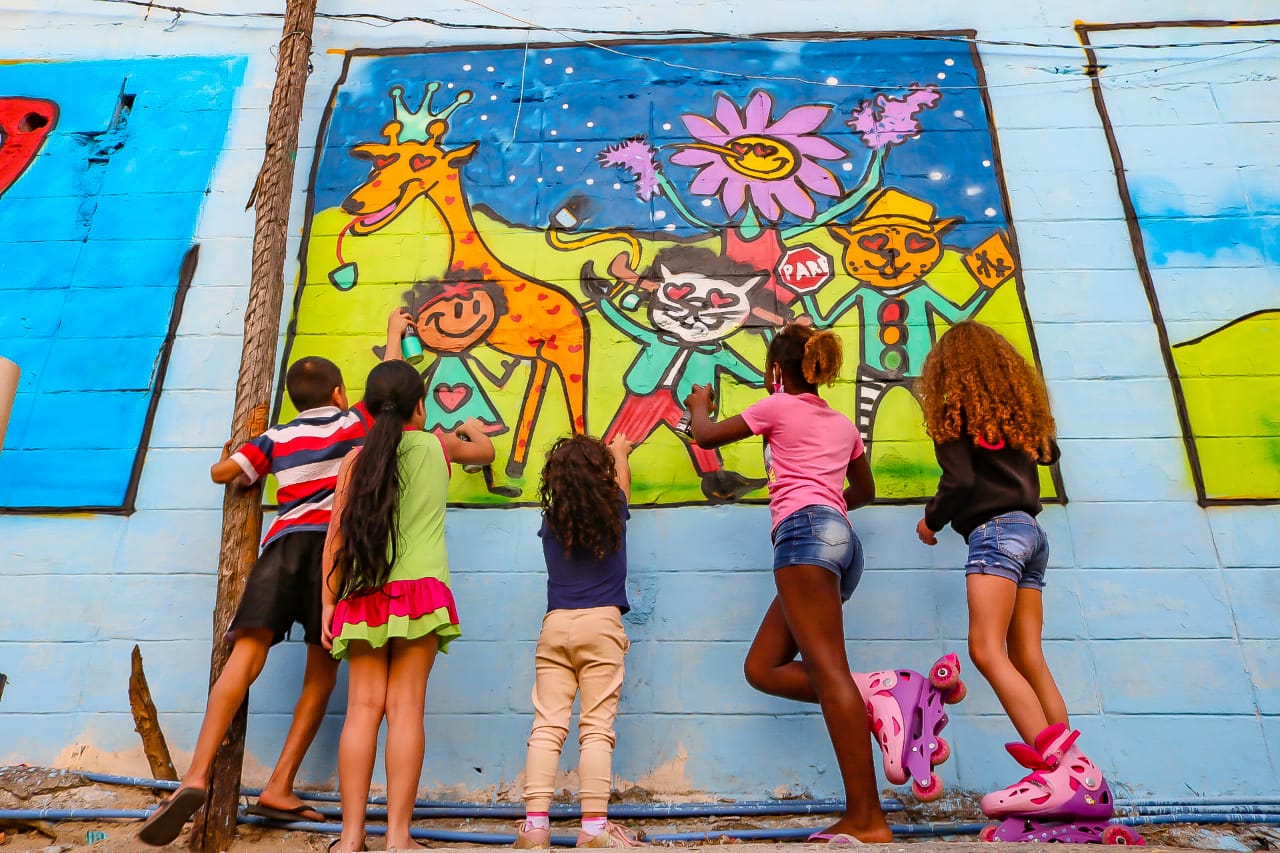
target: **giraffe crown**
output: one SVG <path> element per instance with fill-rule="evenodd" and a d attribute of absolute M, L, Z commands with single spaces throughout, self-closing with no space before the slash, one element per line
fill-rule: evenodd
<path fill-rule="evenodd" d="M 421 106 L 417 111 L 411 110 L 404 99 L 405 90 L 403 86 L 394 86 L 390 91 L 394 107 L 395 119 L 401 126 L 399 141 L 424 143 L 435 137 L 442 136 L 447 127 L 447 120 L 457 109 L 471 101 L 474 95 L 468 90 L 462 90 L 453 101 L 438 112 L 432 112 L 432 98 L 442 86 L 438 81 L 427 84 Z M 431 127 L 435 122 L 440 122 L 444 127 Z"/>

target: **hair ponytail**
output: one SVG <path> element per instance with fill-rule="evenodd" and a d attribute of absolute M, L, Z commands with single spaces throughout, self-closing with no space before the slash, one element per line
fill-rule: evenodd
<path fill-rule="evenodd" d="M 802 366 L 802 372 L 805 380 L 816 386 L 834 384 L 843 362 L 843 352 L 840 339 L 831 331 L 825 330 L 812 333 L 805 342 Z"/>
<path fill-rule="evenodd" d="M 380 363 L 371 372 L 366 383 L 365 403 L 375 419 L 355 460 L 347 486 L 345 507 L 340 519 L 335 520 L 340 526 L 342 537 L 335 564 L 343 579 L 339 597 L 345 598 L 374 591 L 386 583 L 396 558 L 397 518 L 400 491 L 403 485 L 399 473 L 399 448 L 406 426 L 424 395 L 421 379 L 416 370 L 402 360 Z"/>

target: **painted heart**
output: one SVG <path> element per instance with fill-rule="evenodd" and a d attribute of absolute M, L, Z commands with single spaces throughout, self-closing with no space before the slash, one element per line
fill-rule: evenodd
<path fill-rule="evenodd" d="M 446 205 L 451 205 L 456 202 L 456 198 L 453 196 L 445 196 L 444 201 Z"/>
<path fill-rule="evenodd" d="M 441 382 L 433 390 L 434 397 L 443 409 L 447 412 L 455 412 L 468 401 L 472 395 L 472 389 L 465 384 L 447 385 Z"/>
<path fill-rule="evenodd" d="M 884 234 L 867 234 L 858 238 L 858 244 L 862 249 L 873 252 L 878 252 L 886 248 L 889 242 L 888 236 Z"/>
<path fill-rule="evenodd" d="M 908 232 L 904 241 L 905 248 L 909 251 L 915 253 L 933 249 L 936 245 L 936 241 L 930 237 L 912 232 Z"/>
<path fill-rule="evenodd" d="M 712 289 L 708 294 L 708 302 L 714 308 L 722 308 L 734 304 L 738 301 L 736 297 L 724 293 L 718 289 Z"/>
<path fill-rule="evenodd" d="M 519 324 L 523 318 L 523 314 L 510 314 L 508 315 L 512 322 Z"/>
<path fill-rule="evenodd" d="M 414 154 L 410 160 L 410 166 L 413 171 L 422 171 L 433 166 L 437 159 L 436 157 L 419 154 Z"/>
<path fill-rule="evenodd" d="M 685 298 L 691 294 L 693 290 L 692 285 L 682 285 L 668 284 L 665 288 L 664 292 L 667 297 L 674 301 L 679 301 Z"/>
<path fill-rule="evenodd" d="M 579 352 L 583 349 L 583 345 L 579 344 L 569 345 L 567 350 L 571 353 L 575 353 Z"/>

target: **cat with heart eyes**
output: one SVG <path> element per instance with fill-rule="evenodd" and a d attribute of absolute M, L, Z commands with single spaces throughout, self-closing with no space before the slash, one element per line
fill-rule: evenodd
<path fill-rule="evenodd" d="M 682 401 L 696 384 L 709 384 L 716 391 L 723 373 L 752 388 L 763 387 L 763 373 L 745 360 L 725 342 L 733 335 L 760 322 L 759 317 L 771 316 L 765 284 L 769 274 L 735 262 L 704 248 L 679 246 L 660 250 L 647 273 L 625 282 L 645 297 L 644 320 L 616 305 L 612 298 L 618 287 L 597 277 L 591 262 L 582 267 L 582 290 L 595 304 L 602 317 L 642 347 L 623 377 L 626 395 L 603 437 L 606 444 L 618 433 L 637 443 L 644 440 L 663 424 L 673 430 L 683 414 Z M 686 445 L 704 494 L 713 504 L 734 501 L 764 486 L 766 481 L 725 470 L 719 451 Z M 625 263 L 614 263 L 611 271 L 625 270 Z"/>

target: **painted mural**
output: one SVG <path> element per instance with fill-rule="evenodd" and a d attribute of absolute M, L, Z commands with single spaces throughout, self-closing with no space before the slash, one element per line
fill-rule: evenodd
<path fill-rule="evenodd" d="M 179 303 L 183 264 L 190 273 L 196 220 L 227 130 L 233 96 L 243 73 L 243 60 L 220 58 L 179 58 L 120 61 L 19 61 L 0 65 L 0 354 L 18 363 L 23 373 L 0 462 L 0 510 L 130 510 Z"/>
<path fill-rule="evenodd" d="M 1170 135 L 1150 123 L 1150 107 L 1132 87 L 1110 81 L 1105 70 L 1094 82 L 1130 224 L 1130 232 L 1175 395 L 1192 473 L 1201 504 L 1280 502 L 1280 246 L 1275 237 L 1280 217 L 1280 175 L 1272 124 L 1277 118 L 1274 75 L 1280 49 L 1264 44 L 1233 60 L 1229 76 L 1206 79 L 1189 71 L 1161 93 L 1161 105 L 1189 126 L 1184 134 Z M 1280 27 L 1274 25 L 1174 23 L 1079 28 L 1086 46 L 1137 37 L 1156 44 L 1238 38 L 1279 38 Z M 1195 47 L 1147 49 L 1149 56 L 1174 68 L 1192 64 L 1200 55 Z"/>
<path fill-rule="evenodd" d="M 325 116 L 314 167 L 303 269 L 285 361 L 314 353 L 335 359 L 355 392 L 382 351 L 387 313 L 398 306 L 410 311 L 427 354 L 421 364 L 431 427 L 447 430 L 468 416 L 484 422 L 499 448 L 498 462 L 482 476 L 455 478 L 451 497 L 462 504 L 499 505 L 533 500 L 542 452 L 570 429 L 638 439 L 632 500 L 640 504 L 720 503 L 765 497 L 759 447 L 705 451 L 683 441 L 676 429 L 691 385 L 710 383 L 724 411 L 736 412 L 761 395 L 764 348 L 777 325 L 796 318 L 839 332 L 847 347 L 846 377 L 827 397 L 855 418 L 867 437 L 882 499 L 910 502 L 931 495 L 939 473 L 910 386 L 934 340 L 952 323 L 972 316 L 998 328 L 1035 357 L 977 54 L 957 44 L 920 37 L 804 37 L 787 40 L 619 44 L 598 48 L 549 46 L 351 53 Z M 1061 492 L 1047 474 L 1045 496 Z M 280 417 L 293 414 L 281 394 Z"/>

